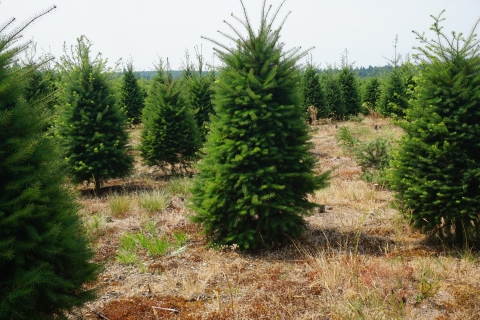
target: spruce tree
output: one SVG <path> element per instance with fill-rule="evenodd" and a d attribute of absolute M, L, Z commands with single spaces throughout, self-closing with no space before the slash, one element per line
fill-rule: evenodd
<path fill-rule="evenodd" d="M 19 54 L 28 44 L 14 46 L 22 36 L 23 30 L 36 20 L 53 10 L 54 7 L 37 15 L 32 19 L 5 34 L 13 25 L 13 19 L 0 26 L 0 290 L 0 319 L 54 319 L 62 318 L 75 307 L 79 307 L 85 302 L 93 298 L 94 293 L 84 285 L 95 280 L 98 270 L 98 266 L 90 262 L 94 253 L 89 247 L 78 213 L 79 208 L 65 178 L 65 174 L 53 139 L 48 138 L 45 129 L 51 122 L 52 110 L 46 106 L 48 99 L 27 100 L 25 88 L 31 74 L 36 74 L 36 70 L 42 62 L 24 67 L 19 67 L 16 63 Z"/>
<path fill-rule="evenodd" d="M 124 109 L 127 117 L 132 123 L 137 124 L 140 122 L 144 103 L 145 96 L 143 92 L 138 83 L 137 79 L 135 75 L 132 61 L 128 61 L 123 75 L 122 82 L 120 100 L 119 106 Z"/>
<path fill-rule="evenodd" d="M 325 103 L 326 109 L 331 110 L 331 113 L 338 119 L 344 119 L 346 115 L 346 110 L 345 105 L 338 80 L 338 78 L 331 71 L 327 71 L 323 78 L 323 83 L 325 90 Z"/>
<path fill-rule="evenodd" d="M 320 82 L 320 78 L 317 70 L 317 66 L 312 63 L 312 61 L 308 61 L 307 65 L 303 74 L 302 85 L 302 105 L 305 113 L 308 114 L 308 108 L 313 105 L 317 110 L 317 118 L 326 118 L 330 115 L 330 110 L 326 108 L 325 99 L 325 95 L 322 87 Z M 309 116 L 309 123 L 312 124 L 312 120 Z"/>
<path fill-rule="evenodd" d="M 166 165 L 170 165 L 171 170 L 175 171 L 175 164 L 188 165 L 195 157 L 200 145 L 200 136 L 195 122 L 188 106 L 183 90 L 183 82 L 179 79 L 174 79 L 170 71 L 165 71 L 161 61 L 157 68 L 157 76 L 152 81 L 150 92 L 146 100 L 146 105 L 143 112 L 142 120 L 144 127 L 141 133 L 141 143 L 140 147 L 141 155 L 146 163 L 150 165 L 159 165 L 161 168 L 166 169 Z"/>
<path fill-rule="evenodd" d="M 381 95 L 382 91 L 380 81 L 377 77 L 370 77 L 366 82 L 364 86 L 363 95 L 363 103 L 365 107 L 369 110 L 377 110 L 378 105 Z"/>
<path fill-rule="evenodd" d="M 345 107 L 345 111 L 346 115 L 357 115 L 362 112 L 359 90 L 359 87 L 357 81 L 357 77 L 355 73 L 352 68 L 352 65 L 348 63 L 347 56 L 347 50 L 345 50 L 345 54 L 342 57 L 342 67 L 338 75 L 338 82 L 341 94 L 342 99 Z"/>
<path fill-rule="evenodd" d="M 407 110 L 406 120 L 399 123 L 406 132 L 400 143 L 398 152 L 392 161 L 391 182 L 392 186 L 397 192 L 398 202 L 409 217 L 414 226 L 448 240 L 463 244 L 470 238 L 479 241 L 480 237 L 480 134 L 480 41 L 476 37 L 474 28 L 469 36 L 465 37 L 461 34 L 453 33 L 451 38 L 444 34 L 440 25 L 441 15 L 435 17 L 432 29 L 435 33 L 435 40 L 430 40 L 422 34 L 416 33 L 423 46 L 419 49 L 420 71 L 411 109 Z"/>
<path fill-rule="evenodd" d="M 128 136 L 126 130 L 126 119 L 117 105 L 108 81 L 105 63 L 100 54 L 93 60 L 90 55 L 91 42 L 84 36 L 77 39 L 77 43 L 70 56 L 66 51 L 61 61 L 62 94 L 61 118 L 59 122 L 59 140 L 71 173 L 77 182 L 94 180 L 97 196 L 100 192 L 101 183 L 104 179 L 126 177 L 132 168 L 133 157 L 128 154 Z"/>
<path fill-rule="evenodd" d="M 209 243 L 216 245 L 237 245 L 241 249 L 246 250 L 278 244 L 292 236 L 299 236 L 306 224 L 302 216 L 316 206 L 308 200 L 307 195 L 324 186 L 329 174 L 315 175 L 314 170 L 317 161 L 310 152 L 311 145 L 298 88 L 301 77 L 297 61 L 307 53 L 294 49 L 285 51 L 279 39 L 283 23 L 275 30 L 273 25 L 281 7 L 274 12 L 263 1 L 259 32 L 254 31 L 244 7 L 244 19 L 235 18 L 246 28 L 247 34 L 242 36 L 230 23 L 226 22 L 235 32 L 235 36 L 223 34 L 237 45 L 232 48 L 211 39 L 219 48 L 215 49 L 224 65 L 220 70 L 215 88 L 215 106 L 216 116 L 212 117 L 211 130 L 204 149 L 205 155 L 198 166 L 199 174 L 194 181 L 192 204 L 195 214 L 192 218 L 194 222 L 201 223 Z"/>

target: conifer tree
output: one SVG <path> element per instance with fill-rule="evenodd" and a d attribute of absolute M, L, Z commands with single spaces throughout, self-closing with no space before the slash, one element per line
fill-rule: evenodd
<path fill-rule="evenodd" d="M 407 213 L 414 226 L 437 235 L 441 238 L 463 244 L 470 239 L 480 240 L 480 174 L 480 89 L 480 42 L 474 33 L 478 20 L 468 37 L 455 33 L 450 38 L 441 31 L 442 12 L 435 20 L 431 28 L 435 34 L 435 39 L 431 40 L 416 32 L 417 38 L 425 45 L 419 49 L 420 70 L 411 109 L 407 110 L 406 120 L 399 123 L 406 132 L 400 143 L 398 152 L 392 161 L 391 182 L 392 186 L 397 192 L 397 200 Z"/>
<path fill-rule="evenodd" d="M 325 118 L 329 116 L 330 110 L 326 108 L 325 101 L 325 95 L 322 87 L 320 82 L 320 78 L 317 70 L 317 66 L 312 63 L 314 62 L 309 61 L 306 67 L 303 75 L 302 88 L 302 105 L 305 113 L 308 113 L 308 108 L 313 105 L 317 110 L 317 118 Z M 309 123 L 312 124 L 312 120 L 309 116 Z"/>
<path fill-rule="evenodd" d="M 180 164 L 187 165 L 194 159 L 200 145 L 200 138 L 197 127 L 189 109 L 188 104 L 183 93 L 183 86 L 180 79 L 173 79 L 172 72 L 164 70 L 163 64 L 161 61 L 157 68 L 158 75 L 152 81 L 150 92 L 146 100 L 146 105 L 144 109 L 142 121 L 144 125 L 141 135 L 141 143 L 140 147 L 141 155 L 146 163 L 150 165 L 158 165 L 165 169 L 166 165 L 170 165 L 173 172 L 175 169 L 175 164 Z"/>
<path fill-rule="evenodd" d="M 191 75 L 187 81 L 188 99 L 189 104 L 195 119 L 202 142 L 204 142 L 209 129 L 210 115 L 214 114 L 214 107 L 212 97 L 214 93 L 213 90 L 213 84 L 215 80 L 215 75 L 213 71 L 204 71 L 205 64 L 203 56 L 197 50 L 196 54 L 198 65 L 198 69 L 191 73 Z"/>
<path fill-rule="evenodd" d="M 357 81 L 357 77 L 352 69 L 352 65 L 348 63 L 347 50 L 345 50 L 345 54 L 342 57 L 342 67 L 338 75 L 338 82 L 341 94 L 342 99 L 345 107 L 345 111 L 346 115 L 357 115 L 362 112 L 360 97 L 359 92 L 359 87 Z"/>
<path fill-rule="evenodd" d="M 379 110 L 383 115 L 403 118 L 409 105 L 408 103 L 409 97 L 407 94 L 407 88 L 405 78 L 403 77 L 402 70 L 400 66 L 402 56 L 397 54 L 398 35 L 394 41 L 395 54 L 393 59 L 389 60 L 393 67 L 392 71 L 387 78 L 384 83 L 382 94 L 379 103 Z"/>
<path fill-rule="evenodd" d="M 44 11 L 25 23 L 5 34 L 13 25 L 13 18 L 0 27 L 0 291 L 0 319 L 55 319 L 62 318 L 75 307 L 79 307 L 95 295 L 83 285 L 95 280 L 99 270 L 97 265 L 90 262 L 94 253 L 89 247 L 78 213 L 79 208 L 75 201 L 74 195 L 67 183 L 54 140 L 46 138 L 45 128 L 51 123 L 52 110 L 46 106 L 48 99 L 25 100 L 25 86 L 29 77 L 44 61 L 24 67 L 15 64 L 21 51 L 28 47 L 28 44 L 14 46 L 20 40 L 23 30 L 33 22 L 54 9 L 54 7 Z"/>
<path fill-rule="evenodd" d="M 372 110 L 377 110 L 378 104 L 382 93 L 380 81 L 377 77 L 370 77 L 366 82 L 364 86 L 363 95 L 363 103 L 367 109 Z"/>
<path fill-rule="evenodd" d="M 338 119 L 343 119 L 346 115 L 346 110 L 345 105 L 338 80 L 338 79 L 331 71 L 327 71 L 323 78 L 323 83 L 325 90 L 325 103 L 326 109 L 331 110 L 331 113 Z"/>
<path fill-rule="evenodd" d="M 135 75 L 132 61 L 128 61 L 123 76 L 121 89 L 120 102 L 119 104 L 121 108 L 123 108 L 125 112 L 127 117 L 132 123 L 137 124 L 140 122 L 144 103 L 145 96 L 143 92 L 138 83 L 137 79 Z"/>
<path fill-rule="evenodd" d="M 310 152 L 309 136 L 298 88 L 301 75 L 296 62 L 307 53 L 294 49 L 285 52 L 279 38 L 284 22 L 275 30 L 273 25 L 281 7 L 272 13 L 271 5 L 267 8 L 264 0 L 262 8 L 261 19 L 258 32 L 254 31 L 244 7 L 244 19 L 235 18 L 246 28 L 247 34 L 242 36 L 230 23 L 226 22 L 235 32 L 235 37 L 221 33 L 235 43 L 236 47 L 229 47 L 211 39 L 219 48 L 214 49 L 225 65 L 220 69 L 215 88 L 216 116 L 212 117 L 211 130 L 204 149 L 205 155 L 198 166 L 199 172 L 193 187 L 192 206 L 196 213 L 192 220 L 202 224 L 209 243 L 217 245 L 238 245 L 239 249 L 247 250 L 279 244 L 289 236 L 299 236 L 306 224 L 302 216 L 317 205 L 308 201 L 307 195 L 326 184 L 328 174 L 314 175 L 316 160 Z"/>
<path fill-rule="evenodd" d="M 108 82 L 108 75 L 104 61 L 99 53 L 94 60 L 90 55 L 91 42 L 84 36 L 77 39 L 77 44 L 70 55 L 65 51 L 60 65 L 63 90 L 62 94 L 61 119 L 59 123 L 59 140 L 71 173 L 77 182 L 94 180 L 97 196 L 100 192 L 101 182 L 106 179 L 123 177 L 129 174 L 133 163 L 133 157 L 128 154 L 128 136 L 126 130 L 126 120 L 123 114 L 117 106 L 110 86 Z"/>
<path fill-rule="evenodd" d="M 407 107 L 408 109 L 407 91 L 405 85 L 405 83 L 399 68 L 395 67 L 386 80 L 383 89 L 381 97 L 379 101 L 379 109 L 382 114 L 386 116 L 391 116 L 404 117 Z"/>

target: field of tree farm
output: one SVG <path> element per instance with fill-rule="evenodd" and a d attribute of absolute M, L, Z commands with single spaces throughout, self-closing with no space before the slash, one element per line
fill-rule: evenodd
<path fill-rule="evenodd" d="M 313 153 L 320 159 L 320 171 L 333 170 L 330 185 L 310 196 L 312 201 L 325 206 L 325 213 L 318 209 L 307 218 L 308 228 L 300 238 L 288 240 L 284 247 L 244 254 L 232 246 L 226 246 L 216 250 L 208 248 L 200 228 L 187 218 L 193 213 L 186 206 L 193 177 L 168 177 L 136 161 L 134 174 L 125 179 L 108 181 L 105 195 L 100 198 L 94 196 L 91 188 L 81 187 L 82 216 L 96 252 L 94 260 L 104 264 L 105 268 L 94 285 L 99 291 L 99 297 L 78 310 L 76 315 L 87 319 L 368 319 L 475 319 L 480 312 L 480 288 L 478 251 L 471 249 L 455 249 L 432 241 L 425 235 L 411 228 L 407 220 L 392 206 L 393 192 L 379 185 L 361 180 L 362 171 L 351 153 L 338 142 L 340 129 L 346 128 L 361 141 L 368 141 L 378 137 L 397 140 L 403 132 L 387 118 L 370 116 L 360 122 L 346 121 L 312 125 Z M 138 128 L 131 131 L 132 143 L 138 143 Z"/>
<path fill-rule="evenodd" d="M 95 54 L 93 44 L 84 34 L 56 60 L 48 54 L 37 57 L 34 43 L 18 44 L 26 27 L 55 10 L 53 5 L 17 27 L 13 18 L 0 25 L 0 320 L 25 319 L 383 319 L 480 319 L 480 42 L 475 33 L 478 21 L 470 34 L 454 33 L 447 35 L 442 31 L 443 12 L 433 17 L 432 38 L 415 30 L 420 45 L 411 57 L 396 54 L 386 67 L 355 68 L 346 49 L 339 64 L 321 70 L 309 55 L 309 50 L 285 49 L 279 38 L 286 19 L 280 20 L 282 5 L 275 9 L 264 1 L 258 30 L 253 28 L 245 9 L 241 18 L 234 16 L 246 35 L 227 22 L 233 35 L 220 32 L 232 46 L 210 38 L 221 64 L 212 69 L 196 47 L 193 62 L 187 51 L 182 69 L 173 71 L 167 60 L 159 59 L 154 75 L 140 78 L 132 58 L 124 63 L 122 71 L 110 68 L 100 53 Z"/>

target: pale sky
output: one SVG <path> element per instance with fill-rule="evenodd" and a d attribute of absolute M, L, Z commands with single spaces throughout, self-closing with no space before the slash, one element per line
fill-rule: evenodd
<path fill-rule="evenodd" d="M 37 43 L 37 50 L 50 52 L 58 58 L 63 54 L 63 44 L 74 45 L 78 37 L 85 34 L 93 43 L 92 50 L 93 54 L 100 53 L 112 63 L 122 58 L 124 62 L 132 56 L 135 70 L 153 70 L 158 58 L 169 59 L 171 70 L 179 70 L 187 49 L 193 58 L 195 46 L 201 47 L 205 61 L 218 65 L 218 58 L 213 58 L 213 43 L 200 38 L 204 35 L 229 45 L 229 40 L 220 35 L 216 30 L 234 34 L 223 20 L 233 23 L 245 35 L 243 27 L 231 17 L 231 13 L 243 18 L 240 0 L 77 0 L 0 0 L 0 25 L 11 17 L 17 18 L 16 26 L 36 13 L 54 4 L 57 9 L 37 22 L 23 33 L 25 40 L 32 39 Z M 424 32 L 431 38 L 434 34 L 428 30 L 434 21 L 429 15 L 437 15 L 445 8 L 444 30 L 469 33 L 480 15 L 480 0 L 286 0 L 278 19 L 278 23 L 291 11 L 280 36 L 286 48 L 301 47 L 305 49 L 314 46 L 311 52 L 313 61 L 323 67 L 329 64 L 339 64 L 341 56 L 345 49 L 349 51 L 348 60 L 358 67 L 378 66 L 388 64 L 386 58 L 394 57 L 393 41 L 398 34 L 398 54 L 416 53 L 412 47 L 421 45 L 411 30 Z M 255 31 L 259 24 L 262 0 L 243 0 Z M 268 0 L 266 5 L 271 4 L 275 10 L 282 0 Z"/>

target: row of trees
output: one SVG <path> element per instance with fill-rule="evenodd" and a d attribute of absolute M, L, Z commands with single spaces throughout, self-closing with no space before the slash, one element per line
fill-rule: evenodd
<path fill-rule="evenodd" d="M 415 69 L 413 65 L 408 59 L 405 63 L 398 65 L 399 57 L 394 60 L 392 69 L 381 76 L 374 76 L 362 79 L 347 60 L 346 52 L 342 58 L 342 67 L 338 69 L 330 68 L 320 72 L 317 66 L 312 61 L 308 62 L 303 73 L 301 88 L 303 100 L 302 105 L 305 111 L 312 105 L 317 109 L 317 118 L 326 118 L 347 119 L 352 116 L 374 112 L 380 113 L 388 117 L 394 116 L 403 117 L 415 85 L 414 79 Z"/>

